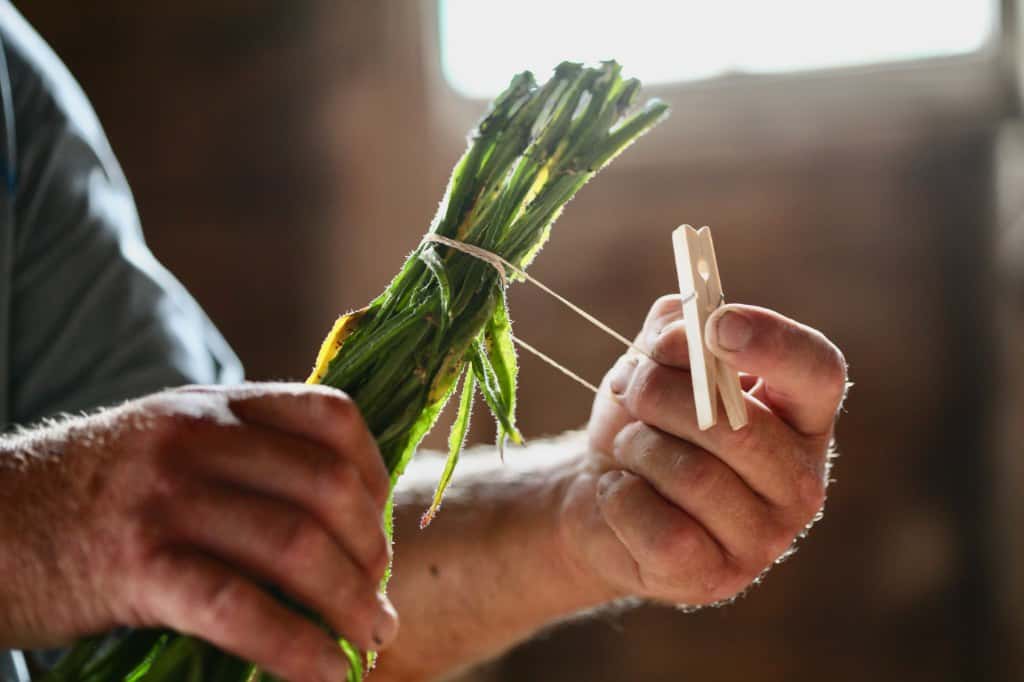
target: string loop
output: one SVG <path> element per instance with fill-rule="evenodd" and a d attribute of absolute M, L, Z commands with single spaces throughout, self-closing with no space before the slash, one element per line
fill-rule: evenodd
<path fill-rule="evenodd" d="M 508 279 L 506 269 L 518 270 L 497 254 L 477 246 L 456 240 L 434 233 L 428 233 L 423 237 L 423 242 L 432 242 L 441 244 L 470 255 L 492 266 L 497 272 L 501 280 L 503 288 L 508 288 Z"/>

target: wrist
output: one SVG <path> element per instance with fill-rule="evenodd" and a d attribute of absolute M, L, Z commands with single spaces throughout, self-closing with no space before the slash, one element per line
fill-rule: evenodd
<path fill-rule="evenodd" d="M 81 490 L 89 477 L 82 470 L 72 470 L 76 459 L 72 421 L 0 439 L 0 575 L 4 576 L 0 589 L 0 648 L 44 648 L 66 643 L 82 633 L 108 622 L 93 583 L 88 577 L 89 540 L 80 532 L 80 522 L 88 513 Z"/>
<path fill-rule="evenodd" d="M 32 604 L 46 604 L 45 595 L 39 593 L 40 586 L 49 585 L 51 576 L 47 574 L 44 557 L 53 553 L 44 546 L 46 529 L 38 528 L 35 516 L 40 504 L 47 505 L 46 492 L 33 485 L 32 470 L 40 465 L 6 442 L 0 444 L 0 575 L 4 576 L 0 589 L 0 648 L 26 648 L 40 644 L 38 640 L 43 619 L 37 614 L 39 607 Z M 33 490 L 33 500 L 26 499 L 25 491 Z"/>
<path fill-rule="evenodd" d="M 586 434 L 582 432 L 571 432 L 560 437 L 533 443 L 526 450 L 511 454 L 502 469 L 505 481 L 498 483 L 488 497 L 498 503 L 491 507 L 494 512 L 493 532 L 495 556 L 504 556 L 507 566 L 514 567 L 547 610 L 544 614 L 547 624 L 628 596 L 606 578 L 600 568 L 601 555 L 593 552 L 595 525 L 604 531 L 608 530 L 596 508 L 596 481 L 604 471 L 589 451 Z M 508 543 L 509 535 L 518 536 L 518 543 Z M 580 511 L 592 510 L 590 518 Z"/>
<path fill-rule="evenodd" d="M 495 656 L 548 625 L 622 596 L 600 579 L 578 549 L 566 504 L 588 462 L 583 438 L 567 437 L 531 444 L 528 448 L 511 452 L 504 466 L 489 455 L 463 458 L 440 513 L 425 531 L 415 529 L 420 515 L 429 502 L 444 459 L 426 457 L 414 462 L 397 495 L 395 565 L 389 593 L 402 622 L 396 643 L 382 655 L 374 675 L 382 680 L 425 680 Z"/>

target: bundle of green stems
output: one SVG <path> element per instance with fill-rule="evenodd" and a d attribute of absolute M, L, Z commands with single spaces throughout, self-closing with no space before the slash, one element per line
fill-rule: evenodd
<path fill-rule="evenodd" d="M 394 485 L 420 443 L 461 381 L 462 392 L 449 439 L 449 456 L 431 508 L 423 515 L 425 524 L 436 514 L 467 434 L 474 394 L 479 391 L 497 421 L 499 448 L 509 439 L 521 442 L 515 419 L 517 365 L 506 298 L 505 278 L 491 263 L 439 242 L 425 240 L 416 247 L 386 290 L 365 308 L 340 317 L 322 347 L 309 382 L 326 384 L 345 391 L 356 403 L 376 440 Z M 515 76 L 471 134 L 469 145 L 456 166 L 429 232 L 494 253 L 521 270 L 526 268 L 549 237 L 551 226 L 565 205 L 592 176 L 665 116 L 668 107 L 655 99 L 638 109 L 633 107 L 640 81 L 622 78 L 619 64 L 607 61 L 594 69 L 565 61 L 542 86 L 528 71 Z M 270 674 L 199 639 L 165 630 L 138 630 L 82 640 L 45 679 L 49 682 L 105 682 L 140 681 L 239 682 L 275 680 Z M 374 657 L 338 639 L 350 662 L 349 682 L 361 681 Z M 390 538 L 392 531 L 390 501 L 383 522 Z M 283 594 L 280 598 L 306 612 Z"/>

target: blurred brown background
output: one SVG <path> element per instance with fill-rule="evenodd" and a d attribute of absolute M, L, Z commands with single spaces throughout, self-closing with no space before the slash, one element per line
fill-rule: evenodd
<path fill-rule="evenodd" d="M 654 607 L 562 627 L 475 674 L 479 680 L 1024 680 L 1024 540 L 1024 465 L 1020 464 L 1024 394 L 1024 244 L 1016 219 L 1024 207 L 1024 130 L 1017 121 L 1017 6 L 1006 0 L 994 44 L 970 56 L 783 76 L 734 76 L 651 90 L 674 104 L 674 117 L 580 193 L 533 270 L 537 276 L 620 330 L 637 329 L 651 300 L 675 287 L 668 233 L 679 223 L 712 224 L 728 297 L 772 307 L 826 331 L 846 352 L 855 384 L 838 432 L 841 454 L 825 520 L 796 556 L 736 606 L 689 615 Z M 244 360 L 250 378 L 303 378 L 334 315 L 378 294 L 427 227 L 469 126 L 485 105 L 457 97 L 440 77 L 434 1 L 354 2 L 327 0 L 140 3 L 37 0 L 19 5 L 88 91 L 132 184 L 151 247 L 197 297 Z M 530 288 L 515 287 L 512 304 L 520 335 L 597 381 L 619 348 Z M 521 424 L 529 437 L 583 424 L 590 396 L 529 357 L 522 358 Z"/>

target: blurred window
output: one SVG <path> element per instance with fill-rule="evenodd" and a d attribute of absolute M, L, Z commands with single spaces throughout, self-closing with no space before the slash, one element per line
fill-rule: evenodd
<path fill-rule="evenodd" d="M 466 97 L 489 98 L 504 88 L 512 74 L 527 68 L 542 76 L 561 60 L 588 61 L 615 58 L 626 66 L 627 73 L 653 85 L 708 79 L 730 73 L 768 74 L 971 54 L 984 48 L 997 28 L 996 0 L 642 0 L 438 0 L 442 70 L 449 84 Z"/>

